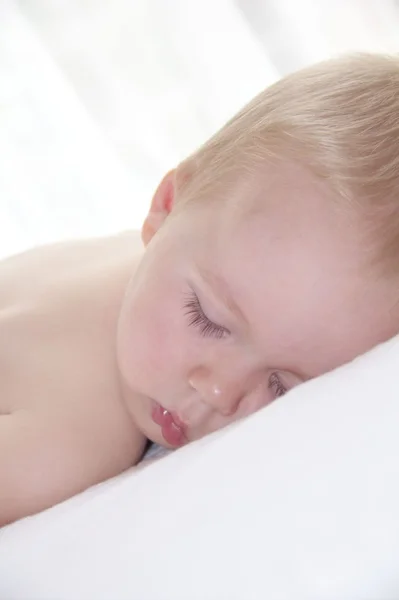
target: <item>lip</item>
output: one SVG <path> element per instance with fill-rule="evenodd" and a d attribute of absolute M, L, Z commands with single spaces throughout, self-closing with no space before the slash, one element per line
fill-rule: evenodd
<path fill-rule="evenodd" d="M 186 436 L 184 424 L 173 411 L 169 411 L 156 402 L 152 412 L 152 419 L 156 424 L 160 426 L 163 438 L 170 445 L 174 447 L 179 447 L 183 445 L 188 441 Z"/>

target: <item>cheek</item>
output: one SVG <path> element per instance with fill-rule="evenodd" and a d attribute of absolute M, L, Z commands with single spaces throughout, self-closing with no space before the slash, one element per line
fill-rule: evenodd
<path fill-rule="evenodd" d="M 170 385 L 182 369 L 182 361 L 184 356 L 185 340 L 184 334 L 186 326 L 184 320 L 181 297 L 173 289 L 172 282 L 165 282 L 161 280 L 155 285 L 143 286 L 128 298 L 123 309 L 123 314 L 120 322 L 118 350 L 120 368 L 125 379 L 131 388 L 136 389 L 145 393 L 147 388 L 160 388 Z"/>
<path fill-rule="evenodd" d="M 243 418 L 248 416 L 254 413 L 275 401 L 275 397 L 269 387 L 268 383 L 268 379 L 265 378 L 265 381 L 260 384 L 259 387 L 246 397 L 240 405 L 236 415 L 234 416 L 237 418 Z"/>

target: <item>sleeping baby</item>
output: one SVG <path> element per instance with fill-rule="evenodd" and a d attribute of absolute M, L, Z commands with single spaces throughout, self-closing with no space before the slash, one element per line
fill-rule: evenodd
<path fill-rule="evenodd" d="M 111 237 L 51 245 L 8 258 L 0 264 L 0 526 L 45 509 L 129 468 L 140 460 L 148 440 L 176 449 L 265 407 L 301 383 L 330 371 L 392 336 L 398 331 L 399 175 L 399 58 L 374 55 L 358 55 L 325 62 L 288 76 L 261 93 L 195 153 L 166 175 L 155 193 L 140 235 L 129 231 Z"/>

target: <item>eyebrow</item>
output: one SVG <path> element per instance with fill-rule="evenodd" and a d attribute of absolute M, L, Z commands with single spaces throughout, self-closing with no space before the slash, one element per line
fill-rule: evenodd
<path fill-rule="evenodd" d="M 235 300 L 228 284 L 224 278 L 208 269 L 198 268 L 198 271 L 202 280 L 223 303 L 236 318 L 248 324 L 248 322 L 244 314 Z"/>

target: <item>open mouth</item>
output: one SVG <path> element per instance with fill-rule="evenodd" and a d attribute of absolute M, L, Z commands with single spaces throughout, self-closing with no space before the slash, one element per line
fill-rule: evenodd
<path fill-rule="evenodd" d="M 184 425 L 173 412 L 170 412 L 158 403 L 156 403 L 152 412 L 152 418 L 155 423 L 161 427 L 162 436 L 167 443 L 173 447 L 177 447 L 181 446 L 187 442 Z"/>

